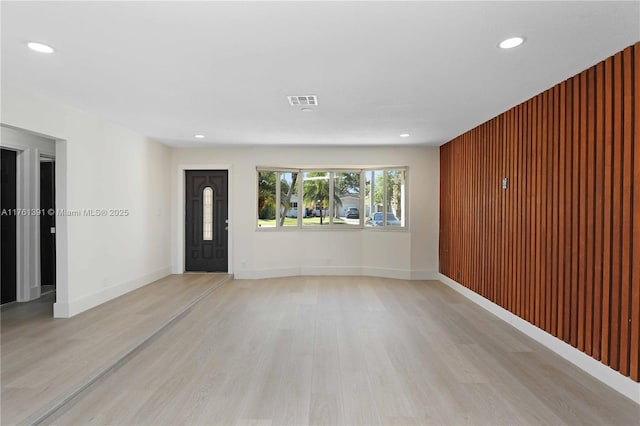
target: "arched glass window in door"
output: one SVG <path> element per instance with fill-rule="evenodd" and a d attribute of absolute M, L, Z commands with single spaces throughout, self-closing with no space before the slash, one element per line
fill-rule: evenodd
<path fill-rule="evenodd" d="M 213 190 L 210 186 L 203 189 L 203 240 L 208 241 L 213 240 Z"/>

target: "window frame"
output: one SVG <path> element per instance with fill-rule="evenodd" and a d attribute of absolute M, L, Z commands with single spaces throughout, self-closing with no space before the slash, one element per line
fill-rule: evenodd
<path fill-rule="evenodd" d="M 408 167 L 404 167 L 396 167 L 374 168 L 363 169 L 364 188 L 365 193 L 362 200 L 366 199 L 366 172 L 383 172 L 382 176 L 383 186 L 383 208 L 382 212 L 371 212 L 374 213 L 382 213 L 383 226 L 367 226 L 366 223 L 363 225 L 365 229 L 380 230 L 405 230 L 409 228 L 408 209 Z M 387 175 L 388 171 L 404 171 L 404 202 L 402 208 L 403 214 L 403 218 L 397 218 L 402 222 L 404 219 L 404 225 L 396 226 L 391 226 L 387 225 L 387 216 L 389 212 L 388 207 L 388 201 L 387 197 L 388 193 L 388 182 Z"/>
<path fill-rule="evenodd" d="M 254 210 L 255 214 L 255 230 L 262 232 L 272 232 L 309 230 L 313 232 L 321 230 L 331 230 L 356 231 L 369 230 L 373 232 L 409 232 L 409 218 L 408 211 L 409 199 L 408 182 L 409 166 L 355 167 L 344 168 L 334 167 L 323 168 L 319 167 L 301 168 L 257 166 L 254 182 L 256 186 Z M 329 224 L 319 226 L 303 225 L 303 211 L 306 207 L 303 200 L 304 184 L 304 173 L 325 172 L 329 174 L 329 205 L 328 209 L 331 213 L 327 216 Z M 335 176 L 339 173 L 359 173 L 360 179 L 359 198 L 359 224 L 347 225 L 333 223 L 333 217 L 335 190 Z M 383 226 L 366 226 L 365 209 L 366 187 L 366 172 L 383 171 Z M 404 171 L 404 185 L 403 210 L 404 224 L 399 226 L 390 226 L 386 225 L 387 203 L 387 184 L 386 173 L 390 171 Z M 260 192 L 258 176 L 262 172 L 276 172 L 275 185 L 275 226 L 260 226 L 259 221 L 258 201 Z M 296 198 L 297 224 L 288 226 L 280 225 L 281 216 L 281 173 L 298 173 L 296 184 L 297 186 Z"/>

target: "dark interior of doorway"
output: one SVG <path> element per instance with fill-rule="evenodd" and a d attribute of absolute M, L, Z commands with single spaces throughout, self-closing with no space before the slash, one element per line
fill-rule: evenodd
<path fill-rule="evenodd" d="M 12 302 L 16 300 L 17 290 L 16 240 L 17 236 L 16 219 L 17 197 L 17 152 L 5 149 L 1 149 L 0 156 L 0 236 L 1 240 L 0 255 L 1 304 Z"/>
<path fill-rule="evenodd" d="M 41 289 L 42 293 L 46 293 L 55 289 L 56 283 L 56 272 L 55 225 L 55 162 L 48 159 L 40 161 L 40 208 L 42 213 L 40 217 L 40 231 Z"/>

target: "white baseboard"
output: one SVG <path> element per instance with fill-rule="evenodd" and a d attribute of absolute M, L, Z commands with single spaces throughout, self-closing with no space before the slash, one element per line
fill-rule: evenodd
<path fill-rule="evenodd" d="M 243 279 L 255 279 L 274 278 L 294 276 L 301 276 L 300 267 L 294 267 L 292 268 L 282 268 L 264 269 L 256 270 L 242 269 L 234 271 L 234 279 L 240 280 Z"/>
<path fill-rule="evenodd" d="M 330 266 L 321 266 L 317 267 L 300 267 L 300 275 L 317 276 L 357 276 L 362 275 L 362 268 L 358 267 Z"/>
<path fill-rule="evenodd" d="M 234 274 L 234 279 L 258 279 L 303 276 L 319 276 L 358 275 L 362 275 L 362 268 L 355 267 L 318 266 L 320 267 L 302 267 L 280 268 L 267 269 L 249 270 L 248 269 L 236 271 Z"/>
<path fill-rule="evenodd" d="M 41 297 L 41 288 L 39 285 L 35 287 L 31 287 L 29 290 L 29 301 L 34 300 L 35 300 Z"/>
<path fill-rule="evenodd" d="M 68 302 L 58 302 L 54 303 L 54 318 L 68 318 L 106 302 L 129 292 L 137 289 L 157 280 L 165 277 L 171 274 L 171 267 L 167 266 L 160 269 L 131 280 L 111 286 L 102 290 Z"/>
<path fill-rule="evenodd" d="M 438 272 L 438 279 L 446 285 L 472 301 L 554 352 L 592 376 L 638 404 L 640 404 L 640 384 L 623 375 L 554 336 L 528 322 L 442 274 Z"/>
<path fill-rule="evenodd" d="M 307 267 L 280 268 L 251 270 L 247 269 L 234 271 L 234 279 L 256 279 L 301 276 L 369 276 L 407 280 L 421 280 L 438 279 L 438 272 L 423 270 L 419 270 L 413 271 L 400 269 L 369 267 L 329 266 L 311 266 Z"/>
<path fill-rule="evenodd" d="M 410 270 L 390 268 L 381 268 L 377 267 L 363 266 L 362 269 L 362 274 L 360 275 L 369 276 L 387 278 L 405 280 L 411 280 L 411 272 Z"/>
<path fill-rule="evenodd" d="M 437 271 L 427 270 L 412 270 L 411 273 L 411 280 L 439 280 L 439 274 Z"/>

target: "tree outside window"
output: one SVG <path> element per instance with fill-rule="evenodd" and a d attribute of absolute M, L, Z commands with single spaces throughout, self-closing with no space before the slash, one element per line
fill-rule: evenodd
<path fill-rule="evenodd" d="M 406 227 L 405 200 L 405 190 L 406 168 L 366 170 L 258 170 L 258 201 L 257 205 L 258 227 L 265 228 L 330 226 L 371 227 Z"/>

